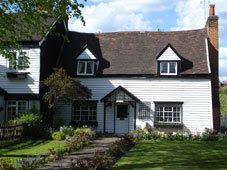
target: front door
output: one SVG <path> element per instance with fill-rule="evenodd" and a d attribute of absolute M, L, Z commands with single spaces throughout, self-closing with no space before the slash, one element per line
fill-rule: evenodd
<path fill-rule="evenodd" d="M 129 105 L 127 104 L 117 104 L 116 107 L 116 112 L 115 123 L 116 133 L 119 134 L 124 134 L 129 132 Z"/>

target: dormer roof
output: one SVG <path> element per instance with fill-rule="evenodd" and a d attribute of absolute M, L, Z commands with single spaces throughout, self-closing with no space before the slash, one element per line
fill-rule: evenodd
<path fill-rule="evenodd" d="M 157 57 L 157 61 L 181 61 L 181 58 L 179 54 L 176 50 L 171 44 L 168 44 L 159 54 Z"/>
<path fill-rule="evenodd" d="M 77 55 L 76 59 L 79 60 L 97 60 L 97 59 L 92 52 L 88 49 L 87 44 L 83 49 L 79 54 L 80 55 Z"/>

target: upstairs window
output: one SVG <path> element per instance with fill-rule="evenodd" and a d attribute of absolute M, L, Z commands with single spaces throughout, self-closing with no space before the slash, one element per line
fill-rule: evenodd
<path fill-rule="evenodd" d="M 13 56 L 13 57 L 9 59 L 8 66 L 9 70 L 12 70 L 16 71 L 14 70 L 22 71 L 27 69 L 28 67 L 29 66 L 25 63 L 28 63 L 28 51 L 23 51 L 22 53 L 16 52 L 15 51 L 15 56 Z"/>
<path fill-rule="evenodd" d="M 77 70 L 77 75 L 93 75 L 94 73 L 94 61 L 78 61 Z"/>
<path fill-rule="evenodd" d="M 177 75 L 177 62 L 160 62 L 160 75 Z"/>

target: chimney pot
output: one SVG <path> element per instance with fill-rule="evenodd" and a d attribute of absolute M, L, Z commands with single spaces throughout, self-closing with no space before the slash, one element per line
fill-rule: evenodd
<path fill-rule="evenodd" d="M 215 5 L 214 4 L 210 4 L 209 7 L 210 7 L 209 10 L 209 16 L 215 16 Z"/>

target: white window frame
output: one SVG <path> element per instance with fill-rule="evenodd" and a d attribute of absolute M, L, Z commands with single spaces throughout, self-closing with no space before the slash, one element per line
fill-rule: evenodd
<path fill-rule="evenodd" d="M 95 67 L 94 69 L 95 65 L 94 61 L 77 61 L 77 75 L 94 75 L 94 71 Z M 93 73 L 87 73 L 87 64 L 90 62 L 92 62 L 93 67 L 92 72 Z M 79 70 L 79 64 L 81 63 L 85 63 L 85 66 L 84 73 L 80 73 Z"/>
<path fill-rule="evenodd" d="M 7 120 L 9 120 L 9 119 L 14 117 L 11 115 L 9 117 L 9 113 L 8 110 L 9 112 L 9 107 L 15 107 L 16 109 L 16 111 L 15 116 L 19 115 L 19 111 L 18 113 L 19 107 L 19 102 L 25 102 L 26 104 L 26 112 L 28 112 L 28 101 L 26 100 L 7 100 L 6 104 L 7 112 Z M 15 102 L 15 104 L 13 105 L 9 104 L 9 102 Z"/>
<path fill-rule="evenodd" d="M 173 104 L 172 102 L 171 104 L 165 103 L 159 103 L 155 104 L 155 123 L 168 124 L 182 124 L 183 109 L 183 105 L 178 103 Z M 175 113 L 178 114 L 179 114 L 179 121 L 174 121 L 174 113 L 173 109 L 174 107 L 177 108 L 179 108 L 179 112 L 178 113 L 177 109 Z M 161 122 L 160 117 L 158 121 L 158 116 L 162 117 L 160 115 L 161 112 L 160 109 L 162 107 L 163 120 Z M 170 115 L 165 115 L 171 113 L 171 119 L 172 119 L 171 121 L 168 119 Z M 170 108 L 171 108 L 171 110 L 165 111 L 165 107 Z M 178 117 L 176 114 L 176 120 Z M 165 118 L 167 118 L 167 121 L 165 121 Z"/>
<path fill-rule="evenodd" d="M 178 69 L 177 70 L 178 65 L 177 67 L 177 62 L 173 61 L 161 61 L 160 64 L 160 68 L 159 72 L 160 70 L 160 75 L 177 75 Z M 162 65 L 163 63 L 167 63 L 167 73 L 163 73 L 161 72 L 162 68 Z M 173 73 L 170 73 L 170 63 L 175 63 L 175 71 L 177 72 Z"/>
<path fill-rule="evenodd" d="M 14 71 L 21 72 L 27 72 L 28 70 L 28 68 L 22 69 L 18 69 L 18 65 L 16 69 L 14 68 L 10 68 L 10 61 L 8 58 L 7 63 L 7 67 L 9 72 L 16 72 Z M 19 56 L 19 51 L 15 51 L 16 55 L 17 65 L 18 63 L 18 59 L 20 55 Z M 29 56 L 29 50 L 23 50 L 21 51 L 26 53 L 26 56 L 30 57 Z"/>
<path fill-rule="evenodd" d="M 85 121 L 96 122 L 97 120 L 97 103 L 86 103 L 88 104 L 74 105 L 73 108 L 72 117 L 72 121 L 81 122 L 87 122 Z M 86 120 L 82 120 L 81 117 L 83 116 L 81 116 L 83 111 L 87 111 L 88 112 L 87 115 L 88 119 Z M 80 115 L 80 117 L 79 115 L 80 119 L 73 118 L 76 117 L 76 113 L 77 111 Z M 92 118 L 92 119 L 89 118 L 94 116 L 92 113 L 95 111 L 95 115 L 95 119 Z M 90 107 L 95 107 L 95 109 L 93 110 L 90 109 Z M 83 107 L 87 107 L 87 109 L 86 110 L 81 108 Z M 79 110 L 74 108 L 79 107 Z"/>

